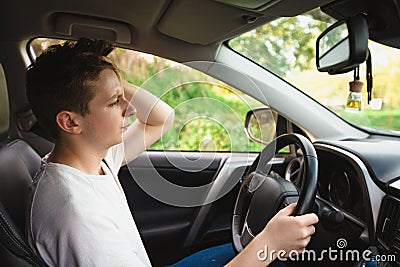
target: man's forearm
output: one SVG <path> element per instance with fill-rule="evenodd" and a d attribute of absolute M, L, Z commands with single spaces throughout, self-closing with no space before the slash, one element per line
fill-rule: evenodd
<path fill-rule="evenodd" d="M 136 115 L 139 120 L 143 123 L 150 125 L 163 125 L 173 119 L 173 109 L 157 97 L 143 89 L 127 82 L 123 81 L 122 83 L 124 90 L 125 97 L 136 110 Z"/>

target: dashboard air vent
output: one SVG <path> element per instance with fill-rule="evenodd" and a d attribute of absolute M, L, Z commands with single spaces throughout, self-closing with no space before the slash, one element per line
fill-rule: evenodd
<path fill-rule="evenodd" d="M 383 201 L 380 212 L 378 223 L 378 238 L 388 247 L 392 250 L 396 250 L 400 252 L 400 230 L 399 226 L 400 208 L 400 200 L 392 197 L 386 197 Z"/>

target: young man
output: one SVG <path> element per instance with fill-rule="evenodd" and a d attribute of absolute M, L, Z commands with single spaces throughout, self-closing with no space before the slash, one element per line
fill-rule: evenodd
<path fill-rule="evenodd" d="M 27 71 L 27 95 L 40 124 L 53 136 L 55 145 L 51 153 L 43 159 L 41 168 L 32 185 L 28 206 L 27 223 L 29 244 L 44 260 L 50 266 L 151 266 L 150 262 L 131 214 L 122 188 L 117 177 L 119 168 L 136 157 L 159 138 L 173 123 L 174 111 L 159 99 L 146 91 L 121 80 L 116 66 L 106 57 L 112 50 L 112 46 L 107 42 L 81 39 L 77 42 L 67 42 L 63 45 L 53 46 L 46 50 Z M 256 252 L 268 245 L 270 249 L 303 250 L 314 232 L 313 224 L 319 219 L 313 214 L 296 217 L 289 216 L 294 208 L 293 204 L 279 212 L 247 248 L 228 264 L 232 266 L 264 266 L 270 262 L 259 262 Z M 131 116 L 135 114 L 137 119 L 131 124 Z"/>

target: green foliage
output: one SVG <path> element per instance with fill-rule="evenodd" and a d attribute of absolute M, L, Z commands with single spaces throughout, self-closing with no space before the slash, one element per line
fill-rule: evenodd
<path fill-rule="evenodd" d="M 376 111 L 377 110 L 364 110 L 358 113 L 348 113 L 343 110 L 337 111 L 339 115 L 349 121 L 361 126 L 385 130 L 386 129 L 390 129 L 396 131 L 400 131 L 400 110 L 383 110 L 385 111 L 380 110 Z"/>
<path fill-rule="evenodd" d="M 175 150 L 200 151 L 260 151 L 263 146 L 250 141 L 247 137 L 244 131 L 244 119 L 248 111 L 252 108 L 238 96 L 227 89 L 214 84 L 196 82 L 198 83 L 186 84 L 169 91 L 160 98 L 174 108 L 175 112 L 175 122 L 171 129 L 158 141 L 150 148 L 156 150 L 162 149 Z M 220 95 L 221 91 L 226 91 L 224 95 Z"/>
<path fill-rule="evenodd" d="M 278 19 L 239 36 L 231 40 L 229 44 L 233 49 L 268 69 L 272 69 L 277 76 L 285 76 L 286 72 L 296 69 L 300 71 L 309 69 L 314 65 L 315 45 L 314 40 L 328 24 L 319 20 L 330 21 L 332 20 L 321 12 L 312 11 L 302 16 Z"/>

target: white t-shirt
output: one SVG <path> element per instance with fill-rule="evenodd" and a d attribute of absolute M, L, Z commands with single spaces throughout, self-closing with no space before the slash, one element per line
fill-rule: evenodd
<path fill-rule="evenodd" d="M 151 266 L 150 262 L 132 216 L 124 193 L 117 176 L 118 171 L 124 158 L 122 145 L 111 147 L 105 159 L 106 164 L 102 161 L 101 165 L 106 175 L 89 175 L 67 165 L 43 162 L 40 171 L 36 176 L 31 188 L 27 212 L 27 227 L 29 244 L 44 260 L 50 266 L 68 267 L 79 266 L 108 266 Z"/>

